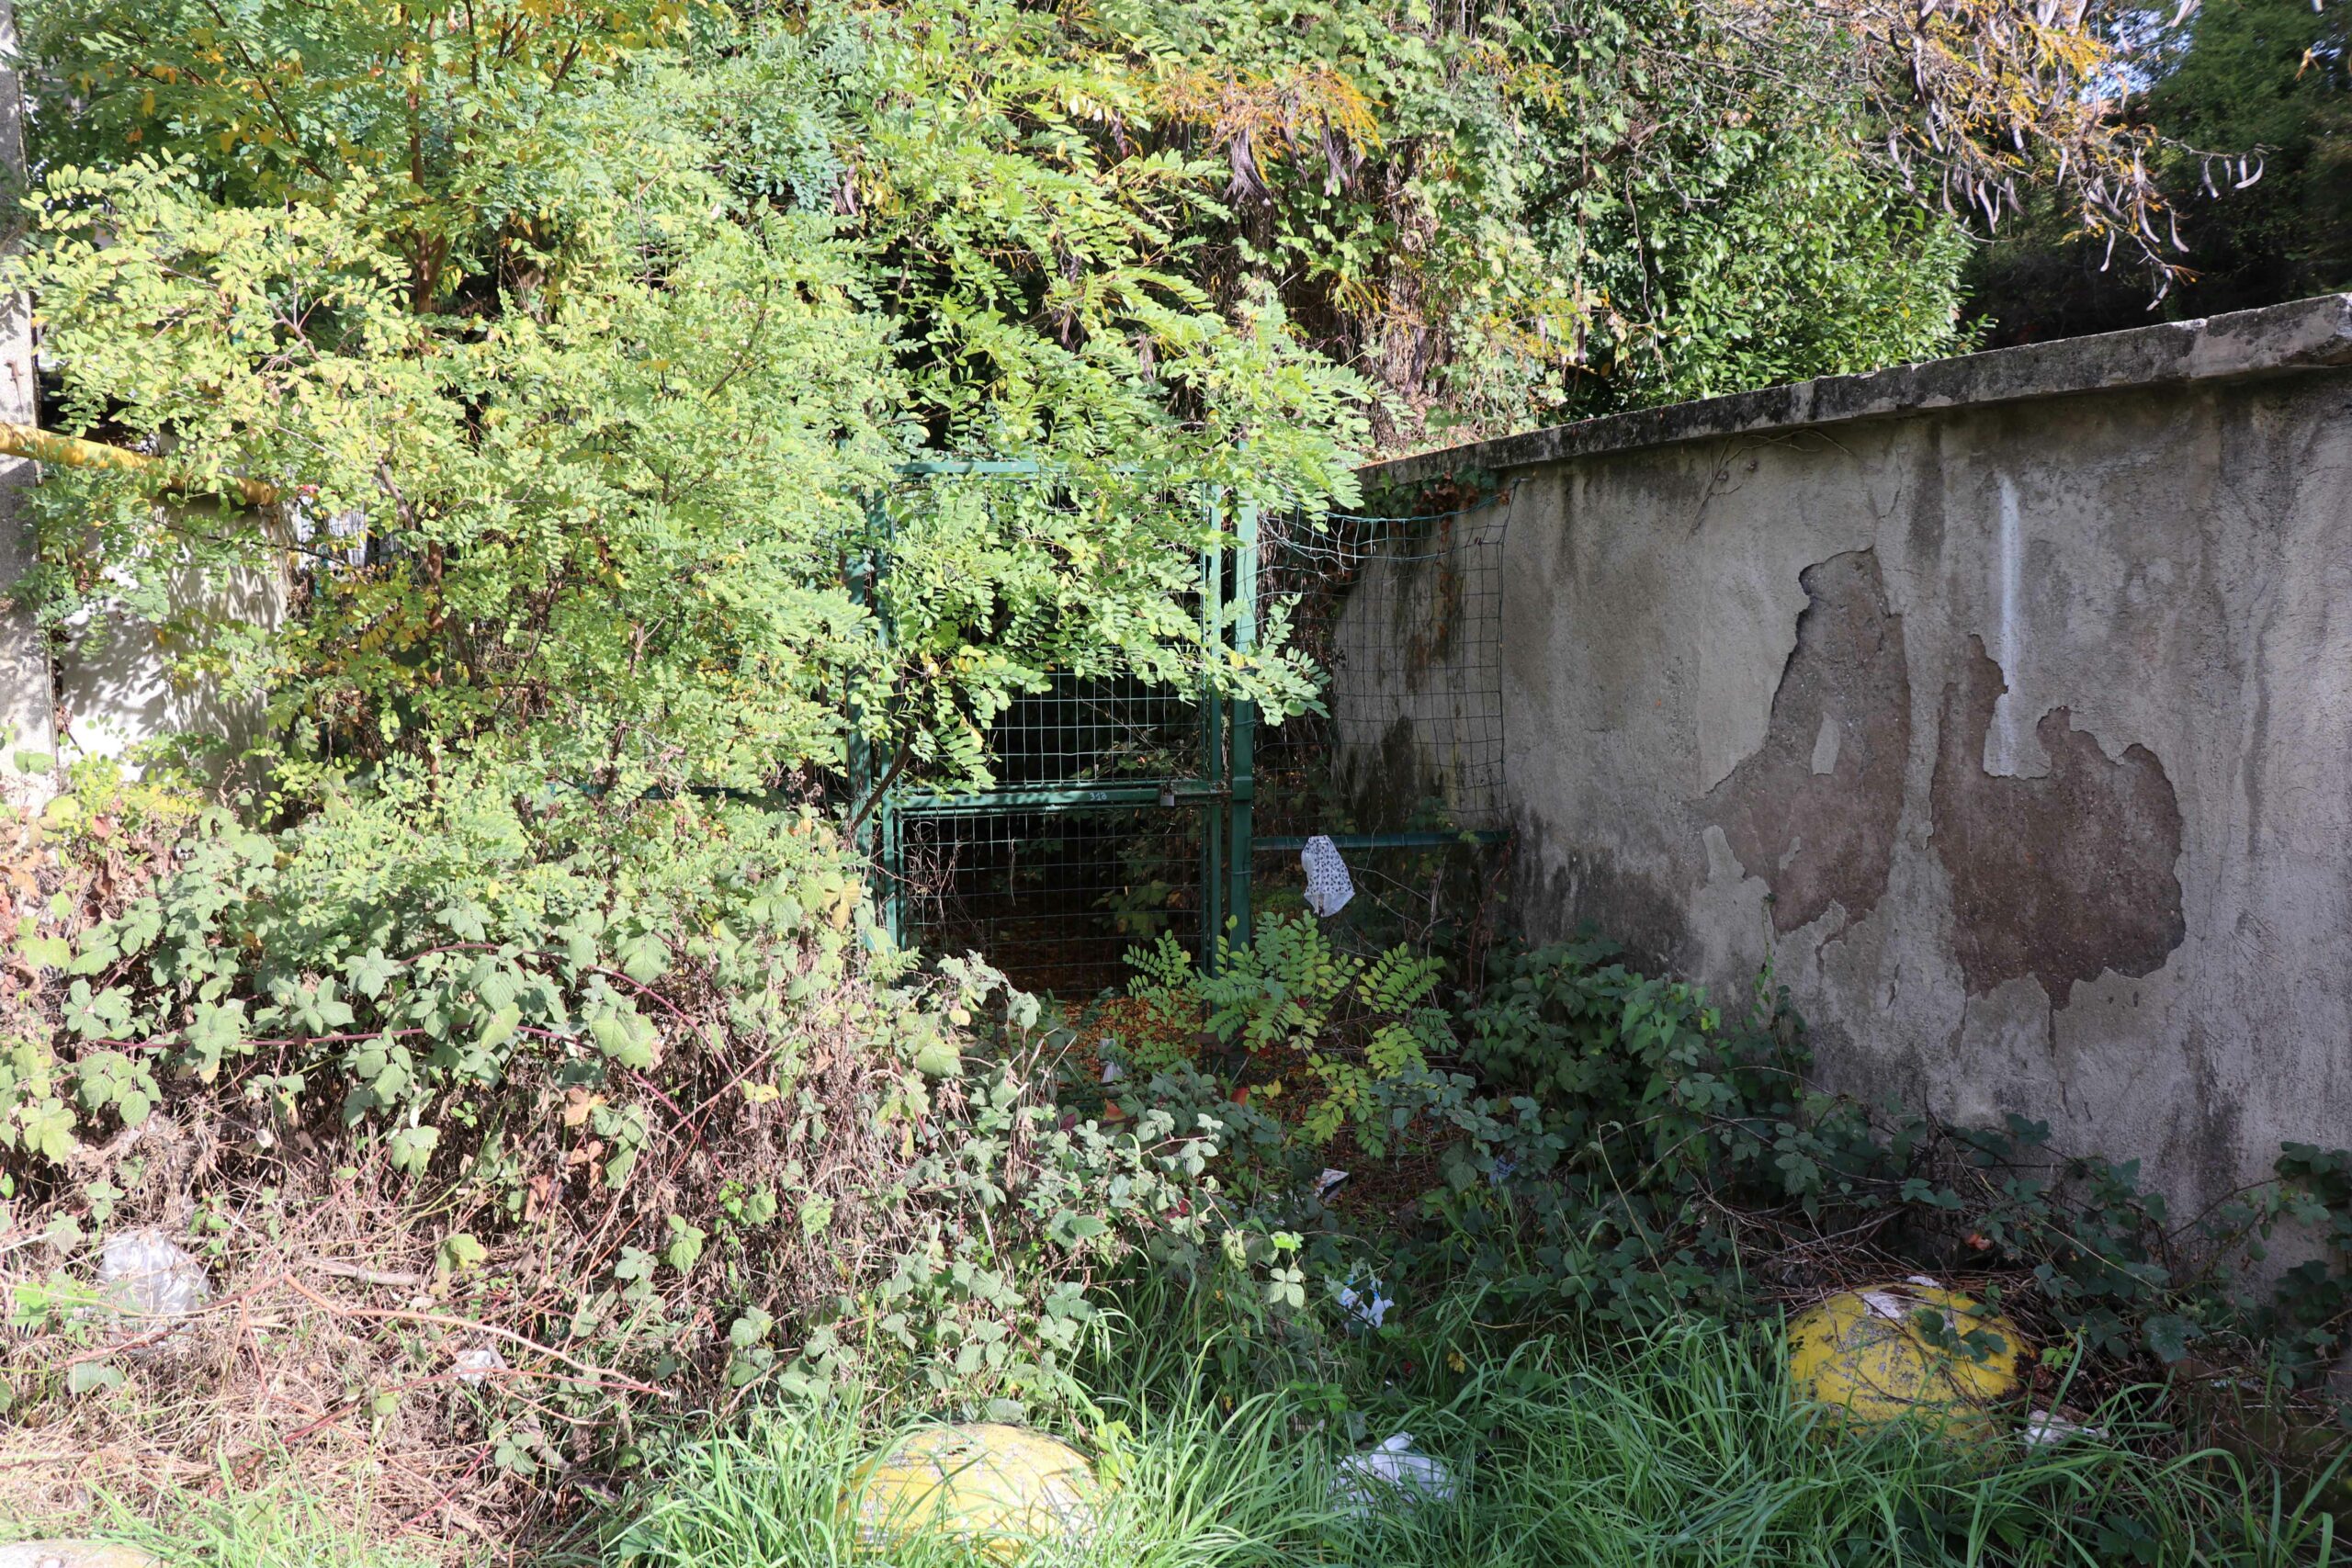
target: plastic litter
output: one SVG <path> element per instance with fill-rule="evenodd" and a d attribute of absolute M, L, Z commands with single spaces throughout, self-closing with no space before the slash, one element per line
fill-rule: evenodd
<path fill-rule="evenodd" d="M 1117 1061 L 1106 1061 L 1102 1064 L 1100 1081 L 1106 1086 L 1122 1081 L 1125 1075 L 1123 1067 Z"/>
<path fill-rule="evenodd" d="M 1320 1172 L 1315 1186 L 1315 1196 L 1319 1201 L 1326 1198 L 1349 1179 L 1350 1173 L 1344 1169 L 1326 1168 Z"/>
<path fill-rule="evenodd" d="M 96 1280 L 103 1295 L 121 1313 L 146 1317 L 175 1317 L 196 1312 L 209 1303 L 212 1293 L 202 1262 L 159 1232 L 149 1228 L 109 1236 L 102 1247 Z"/>
<path fill-rule="evenodd" d="M 1373 1327 L 1382 1326 L 1386 1312 L 1396 1303 L 1383 1293 L 1381 1283 L 1376 1277 L 1368 1277 L 1360 1291 L 1352 1281 L 1340 1287 L 1337 1293 L 1337 1299 L 1344 1313 L 1362 1325 Z"/>
<path fill-rule="evenodd" d="M 1459 1490 L 1451 1468 L 1439 1459 L 1417 1450 L 1410 1432 L 1397 1432 L 1368 1452 L 1347 1457 L 1340 1461 L 1334 1487 L 1335 1500 L 1359 1517 L 1385 1505 L 1452 1502 Z"/>
<path fill-rule="evenodd" d="M 492 1373 L 508 1370 L 508 1366 L 496 1348 L 484 1347 L 461 1351 L 453 1359 L 452 1368 L 459 1382 L 470 1384 L 480 1384 Z"/>
<path fill-rule="evenodd" d="M 1860 1299 L 1871 1315 L 1891 1322 L 1902 1323 L 1909 1320 L 1910 1309 L 1907 1297 L 1887 1290 L 1860 1292 Z"/>
<path fill-rule="evenodd" d="M 2038 1410 L 2030 1413 L 2020 1438 L 2028 1448 L 2051 1447 L 2079 1437 L 2100 1440 L 2107 1437 L 2106 1430 L 2061 1418 L 2045 1410 Z"/>
<path fill-rule="evenodd" d="M 1319 919 L 1329 919 L 1346 906 L 1354 896 L 1353 883 L 1340 852 L 1329 835 L 1311 836 L 1302 850 L 1301 860 L 1306 877 L 1305 899 L 1312 912 Z"/>
<path fill-rule="evenodd" d="M 1094 1533 L 1097 1487 L 1088 1461 L 1078 1450 L 1041 1432 L 1003 1423 L 973 1423 L 922 1428 L 858 1470 L 840 1507 L 844 1517 L 854 1515 L 861 1540 L 869 1546 L 888 1546 L 926 1532 L 957 1537 L 1001 1562 L 1015 1561 L 1033 1544 L 1048 1539 L 1082 1546 Z"/>

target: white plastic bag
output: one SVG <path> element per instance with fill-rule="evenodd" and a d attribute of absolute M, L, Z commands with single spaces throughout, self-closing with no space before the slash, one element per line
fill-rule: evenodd
<path fill-rule="evenodd" d="M 1306 874 L 1305 898 L 1310 909 L 1319 919 L 1328 919 L 1336 914 L 1351 901 L 1354 894 L 1351 878 L 1337 847 L 1329 836 L 1317 835 L 1309 839 L 1301 852 L 1302 865 Z"/>
<path fill-rule="evenodd" d="M 2104 1428 L 2083 1425 L 2059 1417 L 2048 1411 L 2038 1410 L 2031 1412 L 2021 1436 L 2025 1447 L 2035 1448 L 2054 1446 L 2074 1438 L 2106 1439 L 2107 1434 Z"/>
<path fill-rule="evenodd" d="M 1411 1433 L 1399 1431 L 1366 1453 L 1350 1456 L 1340 1462 L 1334 1491 L 1335 1498 L 1351 1512 L 1362 1516 L 1385 1505 L 1452 1502 L 1458 1487 L 1451 1469 L 1442 1461 L 1415 1450 Z"/>
<path fill-rule="evenodd" d="M 1395 1302 L 1383 1293 L 1381 1282 L 1374 1277 L 1367 1277 L 1361 1290 L 1351 1280 L 1338 1291 L 1337 1299 L 1344 1313 L 1363 1325 L 1375 1328 L 1382 1325 L 1386 1311 L 1395 1305 Z"/>
<path fill-rule="evenodd" d="M 110 1235 L 102 1246 L 96 1280 L 106 1298 L 123 1313 L 155 1318 L 181 1316 L 208 1305 L 212 1294 L 202 1263 L 156 1230 L 144 1229 Z"/>

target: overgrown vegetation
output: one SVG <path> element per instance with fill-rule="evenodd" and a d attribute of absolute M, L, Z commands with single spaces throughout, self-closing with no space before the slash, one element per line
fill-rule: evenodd
<path fill-rule="evenodd" d="M 1272 613 L 1245 656 L 1190 598 L 1203 560 L 1235 547 L 1203 495 L 1317 516 L 1351 498 L 1361 449 L 1887 362 L 1951 345 L 1960 210 L 2002 211 L 2039 169 L 2078 219 L 2144 259 L 2161 250 L 2149 133 L 2092 111 L 2120 59 L 2099 11 L 1838 4 L 1031 7 L 978 0 L 879 6 L 47 0 L 24 14 L 33 166 L 26 243 L 6 271 L 41 320 L 44 421 L 163 459 L 44 475 L 35 570 L 13 585 L 57 641 L 146 638 L 240 719 L 153 749 L 135 782 L 64 735 L 63 795 L 7 825 L 8 963 L 0 971 L 0 1176 L 12 1292 L 0 1429 L 17 1511 L 73 1509 L 95 1454 L 129 1509 L 251 1537 L 241 1499 L 265 1476 L 352 1499 L 292 1530 L 447 1556 L 561 1538 L 642 1556 L 838 1556 L 822 1496 L 873 1419 L 993 1413 L 1073 1429 L 1128 1476 L 1114 1557 L 1241 1561 L 1327 1548 L 1403 1559 L 1634 1555 L 1669 1520 L 1692 1562 L 1737 1551 L 2053 1561 L 2070 1549 L 2279 1561 L 2311 1540 L 2298 1491 L 2219 1476 L 2188 1438 L 2224 1389 L 2249 1449 L 2328 1462 L 2312 1386 L 2345 1332 L 2352 1187 L 2344 1156 L 2290 1150 L 2278 1183 L 2184 1228 L 2125 1169 L 2047 1157 L 2029 1126 L 1991 1136 L 1870 1113 L 1807 1089 L 1802 1025 L 1766 985 L 1734 1015 L 1589 945 L 1502 957 L 1342 951 L 1309 920 L 1270 916 L 1204 976 L 1166 945 L 1142 964 L 1127 1033 L 1009 989 L 981 964 L 900 953 L 872 917 L 847 761 L 943 784 L 987 777 L 990 722 L 1054 676 L 1140 679 L 1299 715 L 1318 678 Z M 1962 1274 L 2047 1346 L 2036 1385 L 2132 1440 L 1990 1467 L 1910 1431 L 1868 1448 L 1819 1444 L 1772 1369 L 1773 1309 L 1883 1268 Z M 1329 1461 L 1395 1418 L 1483 1478 L 1463 1508 L 1363 1526 L 1333 1512 Z M 212 1294 L 192 1314 L 142 1317 L 95 1278 L 104 1243 L 152 1228 L 192 1247 Z M 2258 1300 L 2238 1262 L 2284 1222 L 2317 1228 L 2312 1256 Z M 930 484 L 909 462 L 1029 460 L 1020 486 Z M 247 617 L 189 588 L 200 580 L 282 589 L 284 615 Z M 1750 1464 L 1758 1488 L 1691 1517 L 1707 1469 Z M 729 1479 L 745 1443 L 790 1450 L 773 1477 Z M 1597 1494 L 1595 1477 L 1634 1465 L 1656 1484 Z"/>
<path fill-rule="evenodd" d="M 1418 1286 L 1434 1297 L 1467 1280 L 1498 1316 L 1645 1330 L 1694 1310 L 1734 1316 L 1819 1294 L 1828 1282 L 1928 1271 L 1975 1278 L 2070 1358 L 2155 1374 L 2197 1352 L 2310 1387 L 2337 1362 L 2352 1320 L 2352 1155 L 2295 1145 L 2280 1152 L 2276 1179 L 2180 1224 L 2133 1167 L 2051 1151 L 2048 1127 L 2014 1118 L 2001 1129 L 1950 1128 L 1914 1111 L 1872 1108 L 1812 1089 L 1801 1021 L 1765 983 L 1729 1018 L 1690 985 L 1630 970 L 1606 942 L 1588 942 L 1511 954 L 1455 1017 L 1426 1004 L 1429 966 L 1400 949 L 1370 964 L 1334 953 L 1310 922 L 1271 919 L 1219 976 L 1184 979 L 1166 955 L 1147 964 L 1137 993 L 1223 1048 L 1221 1082 L 1262 1084 L 1287 1070 L 1302 1081 L 1290 1111 L 1296 1133 L 1236 1140 L 1232 1188 L 1276 1205 L 1307 1190 L 1344 1113 L 1357 1148 L 1377 1160 L 1396 1139 L 1432 1156 L 1409 1222 L 1385 1213 L 1364 1233 L 1323 1210 L 1301 1255 L 1328 1281 L 1374 1262 L 1395 1292 Z M 2267 1245 L 2283 1225 L 2317 1250 L 2260 1289 Z M 1134 1094 L 1132 1111 L 1169 1093 L 1155 1083 Z M 1238 1156 L 1253 1148 L 1279 1156 L 1252 1168 Z M 1252 1109 L 1224 1113 L 1247 1128 Z"/>
<path fill-rule="evenodd" d="M 1039 1006 L 966 965 L 918 976 L 876 932 L 856 863 L 816 813 L 519 795 L 511 776 L 424 776 L 399 769 L 272 837 L 209 812 L 148 886 L 114 886 L 93 923 L 61 887 L 47 919 L 26 918 L 9 1000 L 5 1122 L 16 1201 L 49 1222 L 28 1235 L 54 1262 L 17 1286 L 13 1404 L 21 1419 L 68 1426 L 114 1329 L 73 1267 L 97 1233 L 153 1222 L 194 1229 L 247 1310 L 315 1308 L 395 1330 L 386 1344 L 345 1347 L 343 1415 L 396 1420 L 405 1389 L 449 1386 L 456 1352 L 491 1348 L 524 1401 L 493 1419 L 461 1403 L 426 1421 L 473 1434 L 505 1475 L 619 1462 L 646 1417 L 780 1388 L 808 1395 L 876 1359 L 956 1398 L 1068 1400 L 1067 1354 L 1094 1309 L 1080 1285 L 1146 1232 L 1174 1240 L 1202 1232 L 1190 1205 L 1215 1134 L 1160 1114 L 1123 1138 L 1059 1124 L 1037 1068 Z M 172 1419 L 157 1457 L 195 1466 L 225 1436 L 255 1456 L 272 1438 L 266 1394 L 252 1431 Z M 108 1381 L 182 1382 L 188 1369 L 115 1359 Z M 224 1355 L 194 1385 L 241 1381 L 233 1340 L 207 1339 Z M 156 1115 L 163 1100 L 198 1096 L 192 1118 Z"/>
<path fill-rule="evenodd" d="M 1138 976 L 1142 1025 L 1093 1049 L 1125 1070 L 1107 1089 L 1077 1065 L 1072 1024 L 967 963 L 919 970 L 876 931 L 854 863 L 814 810 L 522 792 L 514 776 L 393 771 L 269 836 L 214 811 L 175 838 L 170 861 L 63 886 L 25 927 L 9 993 L 11 1190 L 30 1251 L 14 1295 L 10 1415 L 61 1470 L 73 1443 L 135 1459 L 144 1483 L 393 1452 L 470 1451 L 462 1520 L 429 1464 L 375 1492 L 377 1508 L 407 1521 L 579 1520 L 588 1477 L 627 1477 L 698 1422 L 784 1401 L 837 1446 L 863 1406 L 1088 1422 L 1138 1311 L 1152 1340 L 1189 1346 L 1223 1396 L 1316 1407 L 1315 1386 L 1366 1392 L 1384 1355 L 1476 1356 L 1510 1387 L 1528 1335 L 1565 1336 L 1606 1362 L 1616 1341 L 1760 1320 L 1836 1285 L 1932 1269 L 1995 1301 L 2042 1349 L 2024 1400 L 2164 1428 L 2163 1463 L 2225 1437 L 2296 1506 L 2337 1454 L 2317 1390 L 2352 1318 L 2352 1156 L 2289 1149 L 2278 1181 L 2181 1227 L 2130 1168 L 2051 1156 L 2037 1127 L 1984 1134 L 1878 1114 L 1808 1089 L 1802 1025 L 1766 986 L 1728 1019 L 1686 985 L 1634 974 L 1595 942 L 1502 957 L 1489 985 L 1448 1005 L 1425 958 L 1336 953 L 1307 919 L 1272 916 L 1214 978 L 1162 955 Z M 132 1339 L 84 1280 L 97 1237 L 155 1223 L 198 1240 L 222 1302 Z M 57 817 L 86 873 L 125 820 L 89 785 Z M 2321 1249 L 2267 1288 L 2244 1267 L 2285 1222 Z M 266 1352 L 303 1370 L 255 1387 L 247 1359 Z M 1295 1537 L 1305 1494 L 1283 1482 L 1276 1536 Z M 1772 1358 L 1752 1346 L 1715 1350 L 1769 1382 Z M 2211 1473 L 2176 1467 L 2205 1510 Z"/>
<path fill-rule="evenodd" d="M 1037 1549 L 1025 1561 L 1222 1564 L 1374 1562 L 1435 1565 L 1855 1564 L 2265 1563 L 2323 1560 L 2332 1525 L 2267 1470 L 2142 1453 L 2133 1443 L 2165 1436 L 2147 1389 L 2098 1412 L 2116 1439 L 2049 1449 L 1996 1462 L 1901 1428 L 1868 1442 L 1831 1440 L 1819 1411 L 1791 1400 L 1766 1340 L 1694 1320 L 1594 1350 L 1541 1336 L 1499 1350 L 1474 1320 L 1455 1314 L 1379 1334 L 1336 1382 L 1306 1363 L 1276 1390 L 1235 1393 L 1185 1352 L 1190 1325 L 1143 1315 L 1108 1340 L 1094 1421 L 1076 1429 L 1116 1478 L 1091 1550 Z M 657 1564 L 818 1564 L 858 1560 L 854 1534 L 836 1514 L 858 1461 L 893 1424 L 889 1411 L 784 1412 L 680 1451 L 616 1531 L 600 1540 L 600 1560 Z M 1448 1467 L 1461 1492 L 1451 1504 L 1351 1506 L 1334 1475 L 1363 1441 L 1403 1431 Z M 969 1548 L 939 1539 L 896 1549 L 893 1562 L 968 1563 Z"/>

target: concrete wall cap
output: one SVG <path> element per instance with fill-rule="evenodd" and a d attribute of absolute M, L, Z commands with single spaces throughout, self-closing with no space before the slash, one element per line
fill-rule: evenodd
<path fill-rule="evenodd" d="M 1374 486 L 1410 486 L 1469 469 L 1502 471 L 1676 443 L 2118 389 L 2249 378 L 2352 365 L 2352 294 L 2331 294 L 2250 310 L 1806 381 L 1629 412 L 1389 459 L 1363 468 L 1363 479 Z"/>

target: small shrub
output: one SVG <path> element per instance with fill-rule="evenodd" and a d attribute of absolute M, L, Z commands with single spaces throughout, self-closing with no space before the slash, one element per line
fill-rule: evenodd
<path fill-rule="evenodd" d="M 1285 1068 L 1302 1069 L 1316 1098 L 1298 1122 L 1302 1136 L 1320 1145 L 1351 1123 L 1363 1145 L 1376 1156 L 1387 1144 L 1393 1086 L 1416 1080 L 1455 1045 L 1449 1018 L 1435 999 L 1443 965 L 1400 946 L 1368 959 L 1337 950 L 1312 918 L 1261 917 L 1247 944 L 1218 939 L 1215 970 L 1203 975 L 1170 937 L 1130 959 L 1140 972 L 1130 988 L 1172 1026 L 1154 1032 L 1163 1042 L 1198 1029 L 1220 1048 L 1217 1066 L 1228 1082 L 1272 1081 Z M 1140 1059 L 1147 1067 L 1171 1065 L 1165 1045 Z"/>
<path fill-rule="evenodd" d="M 1213 1257 L 1210 1167 L 1223 1123 L 1151 1111 L 1113 1133 L 1066 1118 L 1046 1090 L 1062 1038 L 1040 1006 L 976 963 L 921 969 L 875 925 L 857 859 L 814 809 L 581 795 L 491 768 L 390 769 L 279 832 L 260 832 L 210 809 L 175 844 L 152 885 L 35 957 L 0 1036 L 0 1179 L 51 1246 L 18 1257 L 17 1419 L 55 1420 L 81 1408 L 40 1366 L 114 1364 L 99 1324 L 38 1304 L 68 1298 L 104 1234 L 149 1223 L 199 1235 L 223 1296 L 362 1326 L 342 1380 L 396 1390 L 446 1385 L 455 1351 L 494 1343 L 506 1361 L 485 1392 L 528 1392 L 531 1419 L 492 1400 L 482 1439 L 501 1470 L 610 1461 L 647 1413 L 783 1393 L 822 1399 L 852 1375 L 891 1375 L 956 1410 L 1070 1401 L 1069 1357 L 1096 1317 L 1089 1285 L 1141 1247 Z M 441 1442 L 479 1417 L 447 1415 L 411 1432 Z M 244 1371 L 227 1344 L 209 1375 L 234 1382 Z"/>

